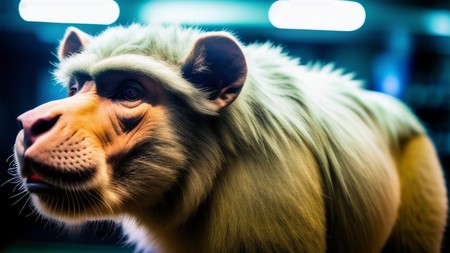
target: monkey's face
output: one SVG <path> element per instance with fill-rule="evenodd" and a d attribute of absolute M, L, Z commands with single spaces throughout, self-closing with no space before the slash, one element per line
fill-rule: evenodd
<path fill-rule="evenodd" d="M 189 44 L 177 37 L 170 39 L 167 31 L 161 31 L 160 38 L 141 27 L 133 26 L 129 28 L 116 28 L 96 38 L 72 28 L 67 33 L 61 44 L 59 52 L 60 63 L 57 73 L 58 80 L 68 88 L 68 98 L 49 102 L 19 116 L 18 120 L 23 129 L 18 134 L 15 145 L 15 155 L 18 167 L 18 175 L 25 189 L 31 193 L 34 205 L 47 216 L 65 221 L 74 222 L 89 219 L 106 219 L 126 213 L 140 212 L 147 213 L 151 208 L 158 209 L 158 205 L 166 204 L 172 201 L 177 205 L 184 201 L 181 205 L 190 206 L 187 202 L 192 199 L 199 204 L 196 188 L 206 188 L 199 179 L 212 178 L 218 165 L 210 162 L 200 170 L 189 171 L 189 164 L 196 163 L 205 156 L 198 146 L 207 142 L 200 127 L 207 125 L 205 118 L 214 115 L 234 101 L 243 86 L 247 71 L 245 59 L 240 47 L 230 35 L 223 33 L 193 34 Z M 178 60 L 166 61 L 173 56 L 170 51 L 161 56 L 162 49 L 183 47 L 187 48 Z M 179 196 L 179 201 L 169 198 L 174 195 Z M 172 36 L 178 36 L 177 30 L 172 30 Z M 179 44 L 167 46 L 166 41 Z M 204 150 L 212 150 L 204 144 Z"/>
<path fill-rule="evenodd" d="M 177 169 L 181 167 L 184 160 L 182 148 L 171 130 L 166 104 L 168 99 L 160 85 L 151 79 L 140 75 L 117 71 L 111 71 L 95 77 L 74 74 L 68 88 L 69 97 L 61 100 L 49 102 L 19 116 L 18 120 L 24 129 L 17 136 L 15 149 L 20 175 L 39 209 L 48 215 L 70 220 L 93 217 L 99 214 L 112 215 L 122 212 L 143 200 L 148 205 L 156 202 L 163 192 L 167 191 L 177 176 Z"/>

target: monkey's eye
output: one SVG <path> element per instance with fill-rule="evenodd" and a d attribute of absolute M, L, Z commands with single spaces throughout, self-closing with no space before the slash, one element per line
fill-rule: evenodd
<path fill-rule="evenodd" d="M 69 88 L 68 95 L 70 97 L 76 94 L 78 90 L 78 89 L 75 85 L 73 86 L 72 86 Z"/>
<path fill-rule="evenodd" d="M 137 82 L 131 81 L 133 82 L 127 82 L 124 86 L 119 92 L 116 96 L 116 99 L 124 101 L 128 101 L 131 102 L 139 100 L 144 96 L 144 92 L 140 86 Z"/>
<path fill-rule="evenodd" d="M 70 81 L 69 87 L 68 94 L 69 97 L 74 96 L 83 86 L 86 82 L 92 80 L 92 76 L 91 78 L 89 75 L 82 73 L 75 73 L 72 77 Z"/>

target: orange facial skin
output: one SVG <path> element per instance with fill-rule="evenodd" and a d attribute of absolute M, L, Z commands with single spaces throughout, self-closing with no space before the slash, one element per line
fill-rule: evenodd
<path fill-rule="evenodd" d="M 138 197 L 122 189 L 129 186 L 125 175 L 139 177 L 139 171 L 130 171 L 129 168 L 134 166 L 129 158 L 162 146 L 177 148 L 172 136 L 165 106 L 167 99 L 161 87 L 152 80 L 143 76 L 120 72 L 115 72 L 93 80 L 74 77 L 69 89 L 70 97 L 44 104 L 19 116 L 18 120 L 23 128 L 18 135 L 16 141 L 16 155 L 20 172 L 30 192 L 35 193 L 34 202 L 49 215 L 71 220 L 77 220 L 95 217 L 98 213 L 114 215 L 129 207 L 127 200 Z M 154 159 L 146 162 L 161 168 L 153 173 L 156 180 L 146 181 L 141 180 L 144 185 L 152 182 L 150 193 L 154 194 L 153 200 L 167 190 L 168 181 L 174 180 L 177 174 L 181 152 L 175 151 L 171 154 L 154 154 Z M 173 167 L 158 164 L 163 155 L 165 160 L 176 160 L 172 165 Z M 68 194 L 76 200 L 67 199 Z"/>

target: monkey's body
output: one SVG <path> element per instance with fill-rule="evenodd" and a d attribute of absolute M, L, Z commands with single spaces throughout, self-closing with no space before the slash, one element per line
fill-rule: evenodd
<path fill-rule="evenodd" d="M 59 53 L 61 62 L 56 75 L 73 92 L 69 98 L 43 105 L 19 117 L 24 127 L 16 142 L 16 153 L 21 177 L 26 178 L 40 178 L 39 183 L 51 184 L 51 190 L 34 192 L 33 201 L 44 215 L 68 222 L 125 217 L 123 226 L 131 241 L 136 241 L 139 248 L 156 247 L 167 252 L 379 252 L 385 247 L 400 252 L 439 252 L 446 222 L 447 200 L 443 176 L 435 151 L 422 126 L 407 108 L 393 98 L 361 89 L 355 81 L 330 67 L 302 66 L 269 44 L 242 46 L 231 35 L 224 33 L 207 33 L 174 27 L 142 27 L 135 25 L 127 28 L 112 28 L 94 39 L 76 30 L 69 31 L 61 45 Z M 67 180 L 67 185 L 62 185 L 56 176 L 81 171 L 88 176 Z M 67 189 L 77 201 L 78 207 L 53 192 Z M 79 150 L 61 158 L 54 154 L 67 149 L 75 145 Z M 62 166 L 62 161 L 75 163 L 80 153 L 89 158 L 69 166 Z"/>

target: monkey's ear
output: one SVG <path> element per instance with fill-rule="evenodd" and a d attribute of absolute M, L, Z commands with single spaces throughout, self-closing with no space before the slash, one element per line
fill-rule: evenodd
<path fill-rule="evenodd" d="M 90 41 L 91 40 L 91 36 L 78 29 L 74 27 L 69 27 L 67 30 L 61 43 L 58 50 L 58 56 L 60 60 L 61 60 L 73 54 L 78 53 L 82 50 L 83 47 L 87 45 Z"/>
<path fill-rule="evenodd" d="M 237 41 L 227 33 L 216 32 L 214 33 L 207 33 L 198 39 L 183 65 L 182 70 L 183 77 L 201 89 L 209 93 L 210 95 L 209 99 L 217 105 L 218 110 L 222 109 L 232 103 L 238 96 L 245 82 L 247 75 L 247 64 L 243 53 Z"/>

